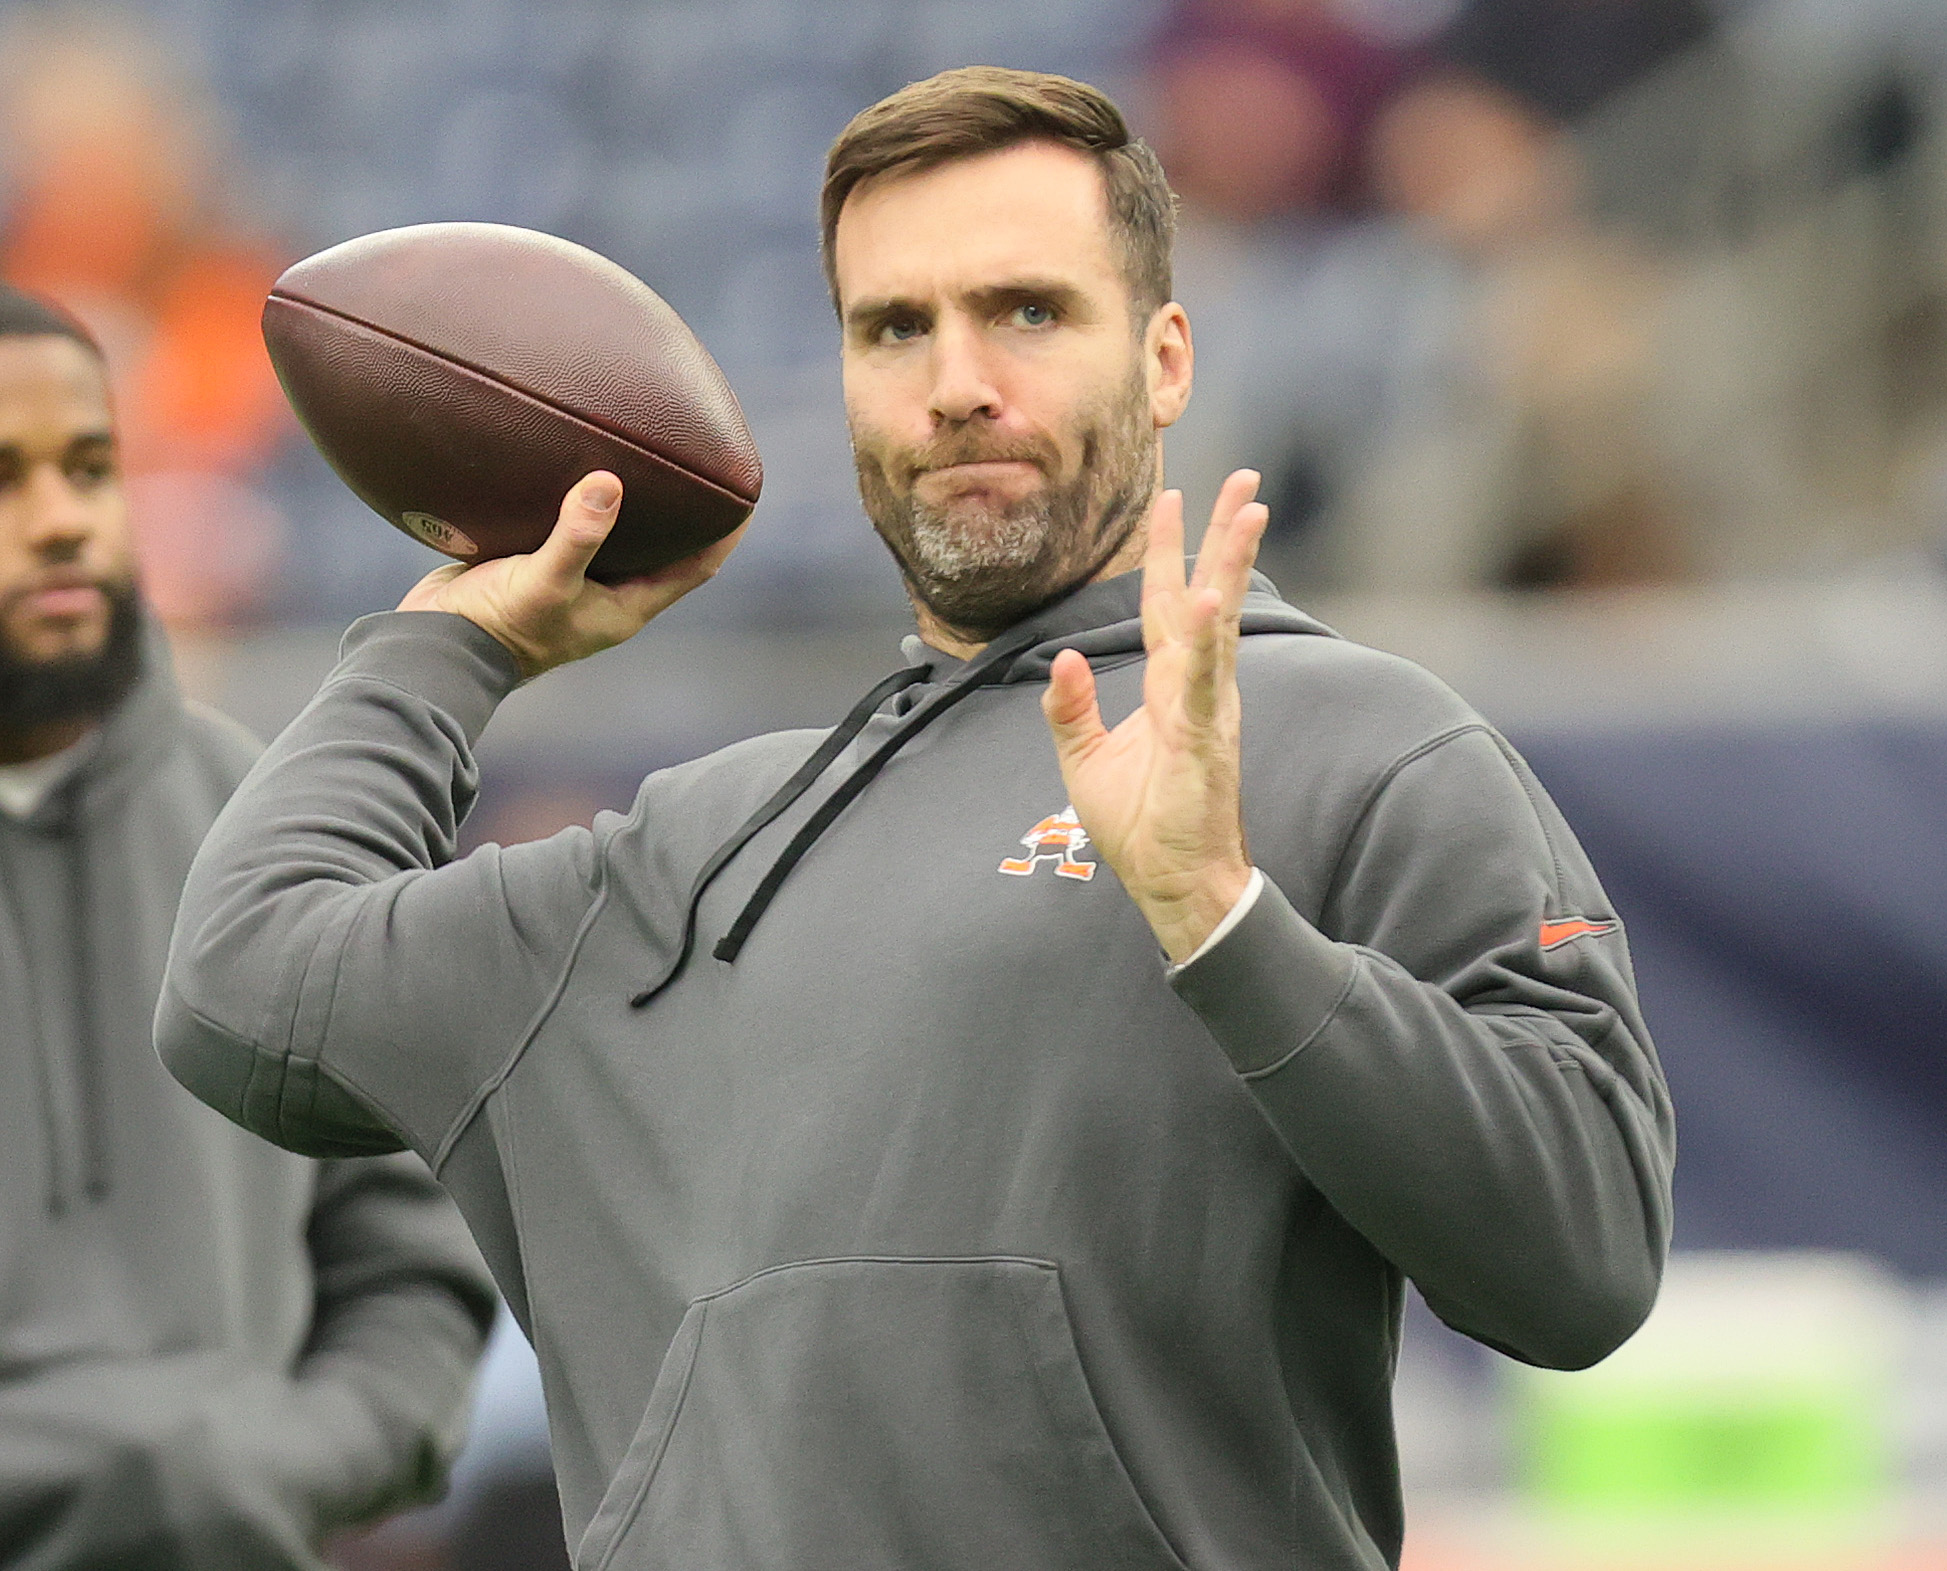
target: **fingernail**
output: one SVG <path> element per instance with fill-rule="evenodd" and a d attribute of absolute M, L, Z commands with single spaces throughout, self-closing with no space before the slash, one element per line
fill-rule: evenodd
<path fill-rule="evenodd" d="M 586 482 L 582 491 L 583 504 L 594 511 L 608 511 L 618 504 L 621 494 L 621 487 L 614 479 L 604 477 Z"/>

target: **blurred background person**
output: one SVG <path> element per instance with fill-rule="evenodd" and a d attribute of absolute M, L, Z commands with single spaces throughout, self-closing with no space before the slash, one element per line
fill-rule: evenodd
<path fill-rule="evenodd" d="M 1333 565 L 1343 583 L 1400 587 L 1584 587 L 1674 581 L 1692 572 L 1667 456 L 1658 446 L 1669 263 L 1639 237 L 1593 218 L 1581 152 L 1570 135 L 1534 103 L 1481 76 L 1450 72 L 1418 85 L 1390 106 L 1370 149 L 1375 192 L 1440 274 L 1446 309 L 1425 349 L 1428 371 L 1394 404 L 1339 517 Z"/>
<path fill-rule="evenodd" d="M 191 854 L 257 749 L 234 725 L 180 699 L 138 589 L 103 361 L 84 330 L 43 303 L 0 285 L 0 988 L 9 1004 L 0 1032 L 0 1547 L 8 1565 L 50 1571 L 108 1567 L 309 1571 L 326 1537 L 438 1494 L 462 1429 L 471 1374 L 493 1311 L 492 1289 L 457 1214 L 414 1156 L 315 1163 L 249 1140 L 178 1092 L 159 1068 L 150 1031 L 170 927 Z"/>
<path fill-rule="evenodd" d="M 148 594 L 166 625 L 191 632 L 249 622 L 268 608 L 284 542 L 284 521 L 253 481 L 293 428 L 255 325 L 265 292 L 287 258 L 251 228 L 228 188 L 218 123 L 197 86 L 149 33 L 118 13 L 54 7 L 15 10 L 0 29 L 0 170 L 8 197 L 0 230 L 0 277 L 66 306 L 96 334 L 115 367 L 127 478 Z"/>
<path fill-rule="evenodd" d="M 1431 68 L 1430 42 L 1450 6 L 1433 1 L 1386 12 L 1348 0 L 1187 0 L 1175 8 L 1151 51 L 1145 83 L 1155 142 L 1182 202 L 1176 272 L 1178 292 L 1191 311 L 1200 358 L 1197 397 L 1165 441 L 1171 480 L 1193 499 L 1214 495 L 1234 452 L 1248 452 L 1264 472 L 1272 521 L 1264 561 L 1283 581 L 1316 583 L 1318 527 L 1397 396 L 1393 383 L 1421 376 L 1424 302 L 1411 274 L 1414 260 L 1376 217 L 1366 172 L 1368 143 L 1388 104 Z"/>
<path fill-rule="evenodd" d="M 1640 238 L 1594 218 L 1570 123 L 1674 55 L 1710 37 L 1711 19 L 1687 0 L 1500 0 L 1384 6 L 1352 0 L 1194 0 L 1161 39 L 1151 74 L 1160 139 L 1186 204 L 1183 292 L 1219 368 L 1172 445 L 1176 476 L 1197 489 L 1211 434 L 1247 431 L 1273 480 L 1267 566 L 1293 584 L 1318 588 L 1621 583 L 1681 578 L 1686 570 L 1646 406 L 1658 395 L 1660 263 Z"/>
<path fill-rule="evenodd" d="M 1715 35 L 1717 16 L 1705 0 L 1465 0 L 1438 42 L 1442 59 L 1517 98 L 1559 125 L 1574 123 L 1673 60 L 1707 44 Z"/>

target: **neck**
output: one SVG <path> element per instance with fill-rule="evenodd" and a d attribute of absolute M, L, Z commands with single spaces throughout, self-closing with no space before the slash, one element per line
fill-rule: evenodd
<path fill-rule="evenodd" d="M 909 592 L 919 636 L 926 645 L 963 661 L 971 659 L 986 647 L 986 640 L 975 640 L 951 627 L 940 619 L 925 602 Z"/>
<path fill-rule="evenodd" d="M 0 766 L 26 763 L 50 756 L 76 744 L 93 731 L 98 723 L 98 717 L 83 716 L 18 728 L 0 728 Z"/>
<path fill-rule="evenodd" d="M 908 585 L 908 594 L 914 611 L 918 634 L 924 643 L 960 660 L 971 659 L 985 649 L 989 641 L 945 623 Z M 1141 566 L 1148 539 L 1147 519 L 1131 531 L 1120 547 L 1084 582 L 1090 584 L 1119 576 Z"/>

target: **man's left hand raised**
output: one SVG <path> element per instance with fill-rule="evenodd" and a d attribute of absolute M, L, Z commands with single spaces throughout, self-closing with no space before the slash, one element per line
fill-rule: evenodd
<path fill-rule="evenodd" d="M 1056 656 L 1043 704 L 1073 807 L 1087 832 L 1141 909 L 1171 962 L 1193 955 L 1243 895 L 1252 875 L 1241 822 L 1240 701 L 1235 675 L 1241 606 L 1269 510 L 1254 500 L 1261 477 L 1241 469 L 1221 489 L 1193 574 L 1186 583 L 1181 493 L 1165 491 L 1153 511 L 1144 563 L 1142 615 L 1147 661 L 1142 705 L 1111 731 L 1103 726 L 1089 661 L 1073 649 Z"/>

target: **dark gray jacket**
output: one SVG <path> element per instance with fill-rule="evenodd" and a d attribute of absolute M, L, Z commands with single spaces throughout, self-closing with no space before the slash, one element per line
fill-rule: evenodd
<path fill-rule="evenodd" d="M 1058 822 L 1066 801 L 1038 699 L 1057 648 L 1089 654 L 1111 723 L 1139 703 L 1143 667 L 1134 576 L 1082 589 L 965 666 L 911 643 L 912 675 L 809 789 L 751 832 L 818 737 L 765 736 L 647 779 L 632 810 L 541 842 L 450 858 L 476 780 L 471 745 L 517 677 L 502 647 L 459 617 L 380 615 L 352 629 L 341 666 L 235 797 L 192 873 L 158 1025 L 169 1067 L 211 1104 L 266 1135 L 315 1152 L 360 1148 L 394 1133 L 441 1169 L 541 1357 L 568 1526 L 584 1571 L 876 1568 L 1376 1568 L 1396 1562 L 1403 1530 L 1389 1401 L 1404 1276 L 1454 1325 L 1526 1360 L 1571 1367 L 1602 1357 L 1636 1327 L 1654 1297 L 1669 1228 L 1670 1113 L 1612 913 L 1566 826 L 1505 741 L 1423 670 L 1340 639 L 1261 588 L 1248 599 L 1240 658 L 1249 849 L 1272 883 L 1242 924 L 1173 979 L 1116 877 Z M 835 816 L 821 808 L 876 757 L 881 773 Z"/>
<path fill-rule="evenodd" d="M 0 1329 L 0 1562 L 16 1571 L 140 1565 L 147 1571 L 291 1571 L 322 1566 L 315 1547 L 325 1533 L 437 1494 L 459 1434 L 473 1368 L 492 1309 L 491 1288 L 458 1218 L 416 1158 L 318 1162 L 281 1152 L 216 1117 L 167 1076 L 152 1049 L 152 1019 L 178 896 L 196 846 L 257 750 L 234 725 L 181 703 L 157 645 L 146 680 L 108 720 L 88 761 L 24 823 L 0 814 Z"/>

